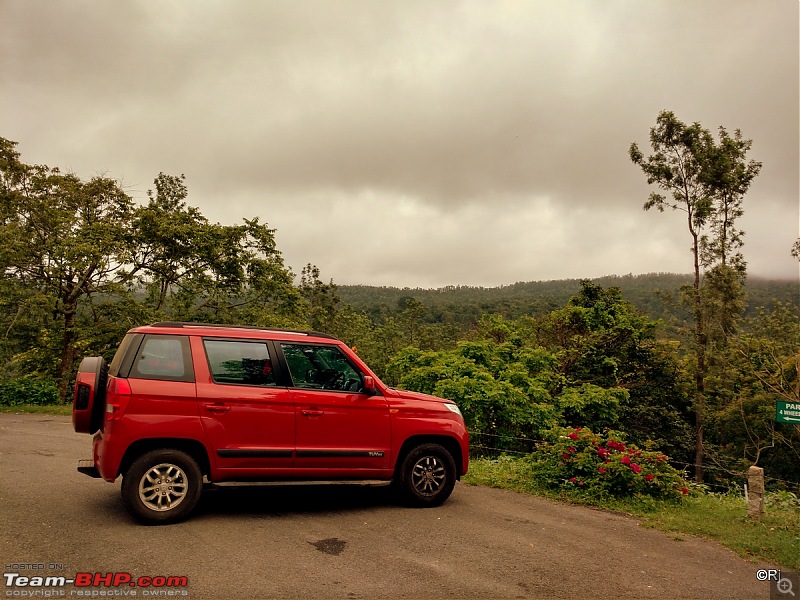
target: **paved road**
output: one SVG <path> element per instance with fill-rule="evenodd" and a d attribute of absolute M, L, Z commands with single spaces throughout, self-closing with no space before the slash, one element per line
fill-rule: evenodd
<path fill-rule="evenodd" d="M 449 502 L 437 509 L 408 509 L 396 505 L 386 489 L 337 486 L 294 488 L 220 489 L 206 492 L 194 517 L 182 524 L 149 528 L 134 524 L 123 509 L 117 484 L 91 479 L 74 471 L 76 460 L 90 456 L 90 436 L 75 434 L 67 417 L 0 414 L 0 556 L 7 572 L 9 563 L 43 563 L 46 575 L 74 576 L 77 572 L 130 572 L 135 576 L 188 576 L 188 597 L 197 600 L 208 598 L 334 598 L 348 600 L 378 598 L 563 598 L 630 599 L 667 598 L 767 600 L 768 586 L 755 580 L 755 571 L 763 566 L 748 562 L 717 545 L 687 536 L 670 535 L 639 527 L 634 519 L 587 508 L 568 506 L 511 492 L 459 484 Z M 111 591 L 142 597 L 145 590 L 122 587 Z M 6 598 L 17 592 L 28 588 L 3 588 Z M 64 588 L 67 598 L 79 590 L 69 585 Z M 35 571 L 14 570 L 24 575 L 37 575 Z M 63 566 L 48 571 L 48 562 Z"/>

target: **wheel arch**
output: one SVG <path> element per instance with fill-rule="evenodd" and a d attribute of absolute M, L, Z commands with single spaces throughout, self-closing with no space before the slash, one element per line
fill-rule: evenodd
<path fill-rule="evenodd" d="M 456 468 L 456 479 L 460 480 L 462 473 L 462 454 L 461 447 L 457 439 L 446 435 L 423 434 L 409 437 L 403 443 L 400 450 L 397 455 L 394 468 L 394 477 L 398 478 L 400 469 L 406 456 L 416 447 L 423 444 L 430 443 L 438 444 L 447 450 L 452 457 Z"/>
<path fill-rule="evenodd" d="M 134 441 L 127 449 L 120 464 L 118 475 L 124 476 L 131 465 L 136 459 L 144 454 L 153 450 L 164 450 L 171 449 L 183 451 L 196 461 L 202 474 L 211 478 L 210 463 L 206 449 L 202 443 L 194 439 L 178 438 L 147 438 Z"/>

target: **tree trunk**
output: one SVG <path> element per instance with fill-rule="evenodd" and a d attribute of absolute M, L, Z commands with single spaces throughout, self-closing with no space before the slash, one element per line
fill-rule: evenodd
<path fill-rule="evenodd" d="M 61 360 L 58 371 L 58 389 L 60 402 L 65 403 L 67 402 L 69 390 L 69 376 L 75 359 L 74 334 L 73 330 L 77 305 L 64 307 L 64 332 L 62 345 Z"/>
<path fill-rule="evenodd" d="M 694 268 L 694 307 L 695 329 L 695 346 L 696 358 L 694 410 L 695 416 L 695 465 L 694 478 L 696 483 L 702 483 L 704 475 L 703 471 L 704 453 L 703 444 L 705 407 L 704 386 L 706 367 L 705 361 L 706 345 L 706 337 L 704 329 L 702 300 L 700 292 L 700 271 L 698 234 L 692 227 Z"/>

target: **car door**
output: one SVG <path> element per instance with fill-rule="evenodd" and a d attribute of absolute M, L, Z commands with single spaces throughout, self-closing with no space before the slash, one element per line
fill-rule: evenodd
<path fill-rule="evenodd" d="M 274 370 L 272 343 L 264 340 L 253 340 L 210 338 L 193 338 L 200 347 L 194 351 L 207 359 L 197 371 L 197 395 L 202 423 L 213 452 L 213 460 L 220 469 L 290 469 L 293 465 L 295 422 L 293 400 L 285 385 L 280 385 Z"/>
<path fill-rule="evenodd" d="M 359 469 L 389 469 L 391 443 L 390 415 L 386 399 L 380 395 L 373 395 L 363 388 L 363 375 L 336 345 L 294 343 L 282 342 L 280 346 L 292 380 L 291 394 L 295 403 L 296 448 L 295 466 L 299 469 L 346 469 L 357 477 Z"/>

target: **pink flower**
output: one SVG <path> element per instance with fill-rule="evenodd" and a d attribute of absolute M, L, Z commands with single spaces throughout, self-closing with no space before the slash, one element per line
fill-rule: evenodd
<path fill-rule="evenodd" d="M 650 473 L 649 473 L 645 476 L 645 480 L 648 482 L 652 481 L 654 479 L 654 475 Z"/>
<path fill-rule="evenodd" d="M 598 468 L 598 472 L 601 474 L 605 474 L 607 472 L 605 468 L 601 466 Z"/>
<path fill-rule="evenodd" d="M 684 487 L 682 488 L 681 489 L 681 493 L 685 495 L 689 493 L 689 492 L 688 488 Z"/>
<path fill-rule="evenodd" d="M 622 464 L 629 465 L 631 461 L 629 456 L 624 456 L 621 460 Z"/>
<path fill-rule="evenodd" d="M 566 436 L 573 440 L 577 440 L 578 438 L 578 437 L 577 433 L 573 432 Z"/>
<path fill-rule="evenodd" d="M 581 486 L 581 487 L 585 485 L 586 484 L 582 481 L 578 482 L 578 485 Z"/>
<path fill-rule="evenodd" d="M 576 451 L 575 447 L 569 447 L 568 450 L 569 453 L 575 453 Z"/>
<path fill-rule="evenodd" d="M 606 458 L 608 454 L 608 451 L 604 448 L 600 447 L 602 448 L 598 448 L 597 452 L 598 454 L 601 458 Z"/>
<path fill-rule="evenodd" d="M 642 470 L 640 465 L 634 463 L 630 465 L 630 467 L 634 473 L 640 473 L 641 471 Z"/>
<path fill-rule="evenodd" d="M 562 455 L 562 459 L 566 460 L 569 459 L 570 455 L 567 453 L 563 453 Z"/>
<path fill-rule="evenodd" d="M 582 429 L 582 427 L 578 427 L 575 430 L 576 432 L 580 432 Z"/>
<path fill-rule="evenodd" d="M 575 483 L 577 481 L 576 478 L 577 477 L 571 477 L 570 480 L 570 482 Z"/>

